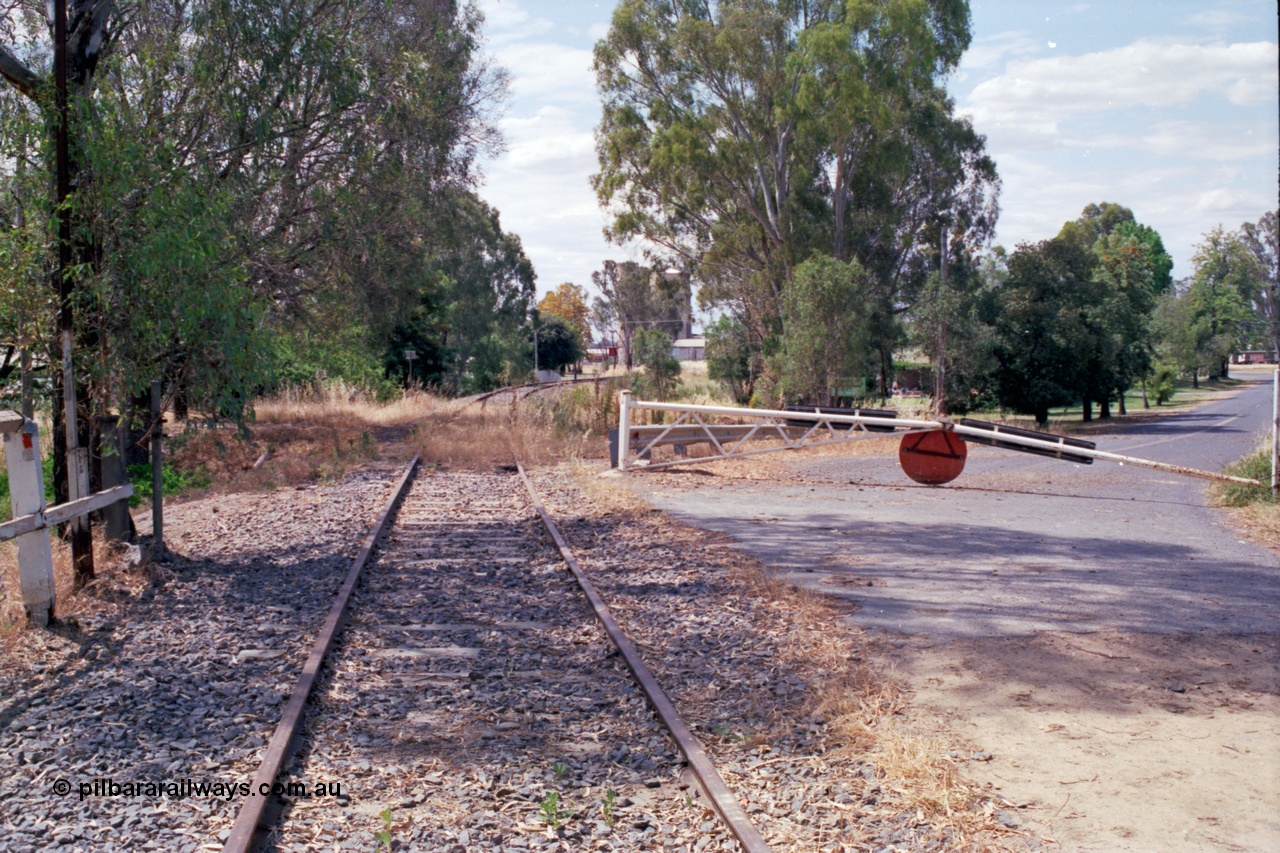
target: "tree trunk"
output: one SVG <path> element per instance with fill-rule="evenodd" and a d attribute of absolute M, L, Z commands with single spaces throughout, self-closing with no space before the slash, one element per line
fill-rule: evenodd
<path fill-rule="evenodd" d="M 1083 398 L 1082 407 L 1082 419 L 1084 422 L 1088 422 L 1092 421 L 1092 400 L 1087 396 Z"/>
<path fill-rule="evenodd" d="M 1199 389 L 1198 380 L 1198 369 L 1193 372 L 1193 389 Z"/>
<path fill-rule="evenodd" d="M 1105 396 L 1099 401 L 1100 410 L 1099 419 L 1109 419 L 1111 416 L 1111 400 L 1109 395 Z"/>
<path fill-rule="evenodd" d="M 937 346 L 937 355 L 934 366 L 934 408 L 938 415 L 947 415 L 945 392 L 947 324 L 945 320 L 939 323 Z M 941 285 L 943 294 L 947 293 L 948 277 L 948 236 L 944 228 L 940 244 L 940 271 Z"/>
<path fill-rule="evenodd" d="M 879 380 L 880 390 L 880 396 L 884 399 L 888 399 L 890 386 L 889 372 L 892 368 L 892 351 L 884 347 L 880 347 L 880 356 L 881 366 Z"/>
<path fill-rule="evenodd" d="M 1118 395 L 1118 402 L 1119 414 L 1122 416 L 1127 415 L 1126 400 L 1125 401 L 1126 393 L 1123 392 Z"/>
<path fill-rule="evenodd" d="M 1041 429 L 1045 429 L 1048 427 L 1049 417 L 1049 411 L 1047 407 L 1040 408 L 1037 408 L 1034 414 L 1036 425 Z"/>
<path fill-rule="evenodd" d="M 846 251 L 845 220 L 847 207 L 846 172 L 845 158 L 837 156 L 836 161 L 836 174 L 834 183 L 833 204 L 833 257 L 842 262 L 846 260 Z"/>
<path fill-rule="evenodd" d="M 1144 410 L 1151 408 L 1148 400 L 1146 383 L 1144 375 L 1141 380 L 1142 401 Z"/>

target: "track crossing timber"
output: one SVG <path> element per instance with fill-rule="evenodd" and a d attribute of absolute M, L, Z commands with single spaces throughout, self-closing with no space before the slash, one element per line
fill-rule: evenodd
<path fill-rule="evenodd" d="M 285 797 L 286 813 L 267 841 L 278 850 L 307 849 L 366 842 L 382 831 L 408 849 L 437 850 L 502 849 L 523 839 L 567 844 L 573 849 L 652 850 L 660 827 L 683 826 L 681 834 L 708 836 L 707 850 L 740 848 L 681 788 L 681 759 L 572 580 L 513 473 L 422 475 L 411 485 L 378 560 L 366 569 L 322 692 L 314 697 L 300 754 L 283 778 L 311 785 L 339 782 L 341 795 Z M 749 850 L 767 850 L 753 829 L 736 828 Z"/>

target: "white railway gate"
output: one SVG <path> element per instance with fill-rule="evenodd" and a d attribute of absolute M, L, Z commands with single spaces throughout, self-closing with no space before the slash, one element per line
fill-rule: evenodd
<path fill-rule="evenodd" d="M 61 505 L 46 507 L 38 430 L 35 423 L 15 411 L 0 411 L 0 435 L 3 441 L 10 488 L 13 519 L 0 525 L 0 541 L 16 539 L 22 600 L 29 620 L 34 624 L 47 625 L 54 615 L 55 588 L 49 528 L 129 498 L 133 492 L 132 484 L 126 483 Z"/>
<path fill-rule="evenodd" d="M 632 399 L 629 391 L 621 391 L 615 465 L 621 471 L 653 470 L 690 462 L 686 459 L 651 461 L 651 452 L 660 446 L 706 444 L 712 452 L 693 461 L 700 463 L 728 458 L 859 440 L 888 432 L 906 436 L 935 432 L 957 436 L 974 443 L 1091 465 L 1094 459 L 1134 465 L 1197 478 L 1260 486 L 1260 481 L 1098 450 L 1093 442 L 964 418 L 956 421 L 945 418 L 923 419 L 898 418 L 893 411 L 791 407 L 785 410 L 774 410 L 653 402 Z M 636 411 L 652 411 L 674 416 L 669 424 L 633 425 Z M 771 440 L 769 446 L 747 446 L 748 442 Z M 940 484 L 959 474 L 958 468 L 948 478 L 933 482 Z"/>

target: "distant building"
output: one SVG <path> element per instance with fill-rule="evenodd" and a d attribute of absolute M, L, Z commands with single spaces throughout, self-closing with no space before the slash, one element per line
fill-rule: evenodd
<path fill-rule="evenodd" d="M 610 342 L 604 342 L 587 348 L 587 360 L 592 363 L 617 362 L 619 350 L 617 344 Z"/>
<path fill-rule="evenodd" d="M 704 337 L 685 337 L 676 339 L 673 343 L 672 350 L 672 356 L 681 361 L 701 361 L 705 359 L 705 350 L 706 342 Z"/>
<path fill-rule="evenodd" d="M 1246 350 L 1235 354 L 1232 358 L 1233 363 L 1240 364 L 1254 364 L 1277 363 L 1277 359 L 1275 350 Z"/>

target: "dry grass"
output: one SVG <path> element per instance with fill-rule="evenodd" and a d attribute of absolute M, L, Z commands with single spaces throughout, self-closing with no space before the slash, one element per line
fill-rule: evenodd
<path fill-rule="evenodd" d="M 1229 510 L 1233 524 L 1250 539 L 1274 551 L 1280 552 L 1280 504 L 1268 503 L 1257 503 Z"/>
<path fill-rule="evenodd" d="M 255 422 L 259 424 L 293 424 L 304 423 L 317 426 L 374 427 L 409 427 L 423 420 L 451 415 L 464 405 L 459 401 L 434 395 L 418 389 L 412 389 L 399 398 L 388 402 L 382 402 L 366 390 L 336 380 L 321 387 L 306 387 L 287 389 L 279 394 L 256 401 L 254 405 Z"/>
<path fill-rule="evenodd" d="M 415 390 L 391 402 L 381 402 L 366 392 L 336 382 L 320 388 L 296 389 L 256 402 L 252 421 L 243 435 L 231 427 L 212 429 L 193 426 L 174 442 L 173 460 L 183 469 L 205 468 L 218 490 L 240 491 L 335 479 L 354 468 L 375 461 L 400 464 L 419 451 L 426 463 L 448 468 L 485 469 L 510 463 L 516 454 L 531 463 L 586 456 L 600 456 L 608 451 L 602 436 L 611 411 L 617 407 L 608 388 L 570 387 L 526 399 L 499 398 L 480 404 L 446 398 Z"/>
<path fill-rule="evenodd" d="M 153 569 L 148 568 L 126 571 L 123 567 L 127 551 L 124 545 L 106 541 L 100 529 L 94 528 L 93 547 L 95 558 L 95 579 L 83 590 L 76 590 L 69 543 L 54 535 L 51 542 L 55 585 L 55 617 L 60 620 L 81 618 L 109 607 L 122 593 L 133 597 L 153 580 Z M 0 542 L 0 647 L 12 652 L 28 632 L 22 602 L 16 542 Z"/>
<path fill-rule="evenodd" d="M 1248 486 L 1219 482 L 1212 484 L 1210 492 L 1213 505 L 1227 509 L 1233 525 L 1247 538 L 1273 550 L 1280 551 L 1280 504 L 1270 492 L 1272 449 L 1269 435 L 1254 452 L 1227 466 L 1226 473 L 1255 479 L 1263 485 Z"/>
<path fill-rule="evenodd" d="M 885 785 L 900 797 L 904 805 L 949 824 L 959 838 L 971 839 L 992 828 L 987 812 L 976 808 L 982 799 L 977 787 L 963 779 L 949 753 L 956 748 L 943 731 L 928 721 L 913 719 L 907 695 L 901 681 L 871 660 L 871 642 L 858 630 L 849 628 L 831 601 L 815 592 L 785 584 L 757 563 L 744 565 L 740 572 L 755 595 L 772 602 L 776 611 L 785 613 L 797 625 L 833 626 L 830 630 L 793 633 L 792 655 L 827 676 L 813 693 L 813 712 L 827 718 L 843 748 L 872 757 Z"/>

